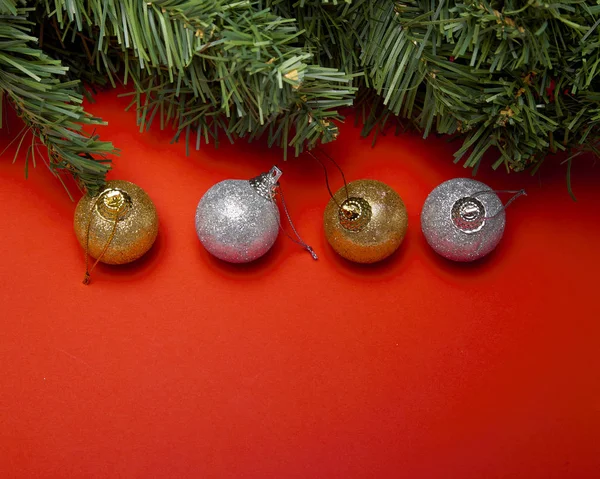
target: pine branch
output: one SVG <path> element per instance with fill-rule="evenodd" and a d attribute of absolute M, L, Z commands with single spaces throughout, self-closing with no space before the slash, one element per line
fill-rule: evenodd
<path fill-rule="evenodd" d="M 266 0 L 258 2 L 260 6 L 272 9 L 274 13 L 285 18 L 295 18 L 301 31 L 302 46 L 315 55 L 320 65 L 341 69 L 350 74 L 360 73 L 360 32 L 368 23 L 371 0 L 307 0 L 300 2 L 291 2 L 287 0 Z"/>
<path fill-rule="evenodd" d="M 86 113 L 81 105 L 82 97 L 77 90 L 77 82 L 60 80 L 67 70 L 59 61 L 50 58 L 39 49 L 32 46 L 37 39 L 29 35 L 31 24 L 27 19 L 27 14 L 30 9 L 18 8 L 13 16 L 10 2 L 0 3 L 0 9 L 11 12 L 10 16 L 0 16 L 0 95 L 6 95 L 30 131 L 47 147 L 50 164 L 55 170 L 67 170 L 80 180 L 84 187 L 91 191 L 97 190 L 103 183 L 105 173 L 110 167 L 106 154 L 113 152 L 112 144 L 99 140 L 97 135 L 88 136 L 83 130 L 83 126 L 103 125 L 101 120 Z"/>
<path fill-rule="evenodd" d="M 220 130 L 231 139 L 247 136 L 254 138 L 266 132 L 270 144 L 294 147 L 297 154 L 305 147 L 332 140 L 338 134 L 334 121 L 340 119 L 337 107 L 351 105 L 355 90 L 351 84 L 352 76 L 341 71 L 312 64 L 313 55 L 297 45 L 300 32 L 292 19 L 285 19 L 248 1 L 229 2 L 220 0 L 204 1 L 158 0 L 150 3 L 133 1 L 109 2 L 106 9 L 103 1 L 57 0 L 59 7 L 56 19 L 65 31 L 76 29 L 91 38 L 96 38 L 92 58 L 97 69 L 107 74 L 113 83 L 117 81 L 119 72 L 124 72 L 124 82 L 132 81 L 136 90 L 134 96 L 140 130 L 148 128 L 158 114 L 162 126 L 169 123 L 177 129 L 176 140 L 185 132 L 186 143 L 195 132 L 197 148 L 201 139 L 216 139 Z"/>
<path fill-rule="evenodd" d="M 493 167 L 503 166 L 518 171 L 527 168 L 549 152 L 574 147 L 591 147 L 598 142 L 598 122 L 592 116 L 594 93 L 598 86 L 597 65 L 600 8 L 590 2 L 575 1 L 546 5 L 535 2 L 510 1 L 500 2 L 474 1 L 459 2 L 449 1 L 433 2 L 417 0 L 393 4 L 383 1 L 374 2 L 375 20 L 365 32 L 361 43 L 367 46 L 361 57 L 371 85 L 382 98 L 383 108 L 380 118 L 388 118 L 388 112 L 415 120 L 426 136 L 431 132 L 466 135 L 463 146 L 455 155 L 457 161 L 465 158 L 464 167 L 477 167 L 486 151 L 493 147 L 501 154 Z M 372 129 L 377 123 L 372 121 L 367 126 Z"/>
<path fill-rule="evenodd" d="M 293 148 L 296 154 L 321 142 L 331 141 L 337 137 L 335 121 L 341 119 L 338 108 L 351 105 L 356 96 L 365 121 L 363 133 L 381 132 L 386 125 L 415 126 L 426 137 L 432 133 L 451 135 L 464 140 L 455 157 L 467 167 L 477 169 L 487 151 L 497 151 L 492 167 L 536 171 L 547 153 L 563 150 L 599 152 L 599 129 L 600 5 L 593 1 L 565 0 L 549 4 L 530 0 L 403 0 L 156 0 L 144 3 L 134 0 L 0 0 L 0 14 L 12 15 L 20 4 L 35 5 L 40 27 L 39 38 L 47 55 L 44 61 L 65 67 L 51 73 L 71 89 L 82 89 L 77 78 L 93 85 L 125 83 L 134 85 L 131 107 L 135 107 L 141 132 L 155 122 L 175 128 L 175 140 L 184 137 L 189 151 L 190 144 L 227 139 L 268 137 L 269 144 Z M 19 95 L 19 77 L 32 81 L 26 71 L 35 67 L 19 60 L 10 66 L 13 76 L 5 92 Z M 80 167 L 75 158 L 66 161 Z M 31 117 L 32 128 L 38 119 Z"/>
<path fill-rule="evenodd" d="M 17 8 L 18 2 L 19 4 L 18 0 L 0 0 L 0 15 L 12 15 L 16 16 L 18 12 Z M 22 0 L 21 3 L 25 3 Z"/>

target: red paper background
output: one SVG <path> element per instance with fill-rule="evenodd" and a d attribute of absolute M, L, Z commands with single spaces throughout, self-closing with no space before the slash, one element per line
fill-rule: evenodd
<path fill-rule="evenodd" d="M 124 113 L 125 100 L 104 92 L 89 109 L 110 123 L 98 131 L 122 150 L 109 177 L 130 180 L 144 188 L 155 202 L 162 223 L 158 241 L 147 257 L 128 267 L 97 267 L 89 287 L 81 285 L 85 259 L 72 231 L 74 204 L 40 160 L 27 181 L 23 177 L 24 149 L 13 166 L 14 144 L 0 160 L 1 233 L 0 238 L 0 469 L 2 477 L 403 478 L 598 478 L 600 467 L 600 314 L 597 277 L 600 264 L 600 171 L 588 157 L 573 164 L 573 185 L 579 201 L 575 204 L 566 193 L 565 168 L 550 157 L 538 176 L 482 172 L 477 178 L 500 190 L 526 188 L 529 195 L 508 208 L 506 235 L 496 252 L 483 261 L 469 265 L 452 264 L 434 255 L 420 233 L 419 212 L 428 192 L 445 179 L 471 174 L 450 160 L 456 145 L 411 134 L 381 137 L 373 150 L 351 121 L 342 126 L 340 140 L 326 148 L 338 161 L 349 179 L 372 178 L 384 181 L 400 193 L 409 211 L 409 233 L 401 249 L 390 260 L 374 266 L 358 266 L 339 259 L 327 244 L 322 231 L 322 213 L 328 199 L 321 167 L 306 157 L 282 162 L 281 151 L 256 144 L 206 146 L 186 157 L 183 143 L 170 145 L 171 131 L 138 134 L 134 113 Z M 321 256 L 318 262 L 283 236 L 263 260 L 244 266 L 223 264 L 203 251 L 194 231 L 194 213 L 198 200 L 211 185 L 226 178 L 250 178 L 274 165 L 283 168 L 282 183 L 296 227 Z M 0 133 L 0 151 L 22 126 L 10 115 Z M 332 182 L 336 190 L 342 183 L 332 168 Z"/>

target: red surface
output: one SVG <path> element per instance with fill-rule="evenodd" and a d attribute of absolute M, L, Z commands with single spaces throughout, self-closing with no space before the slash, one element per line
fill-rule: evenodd
<path fill-rule="evenodd" d="M 565 189 L 564 168 L 550 158 L 538 177 L 482 171 L 478 178 L 498 189 L 526 187 L 529 195 L 508 208 L 506 235 L 495 253 L 479 264 L 456 265 L 435 256 L 420 233 L 419 211 L 428 193 L 442 180 L 470 174 L 450 161 L 455 146 L 410 134 L 381 138 L 374 150 L 351 123 L 343 126 L 340 140 L 326 148 L 344 168 L 348 179 L 373 178 L 386 182 L 401 194 L 409 211 L 409 233 L 400 251 L 383 264 L 367 267 L 345 263 L 327 246 L 322 229 L 322 213 L 328 199 L 320 166 L 306 159 L 281 162 L 281 152 L 256 145 L 206 147 L 186 158 L 184 144 L 170 145 L 171 132 L 137 133 L 134 113 L 122 113 L 126 102 L 107 92 L 89 109 L 111 123 L 99 132 L 122 150 L 110 177 L 134 181 L 154 198 L 162 222 L 158 242 L 146 258 L 131 266 L 97 268 L 88 287 L 81 285 L 85 260 L 72 230 L 74 205 L 40 160 L 27 181 L 23 176 L 24 153 L 12 166 L 13 146 L 0 161 L 2 220 L 0 275 L 1 338 L 0 343 L 0 467 L 2 477 L 399 478 L 598 478 L 600 469 L 600 314 L 597 273 L 600 266 L 600 170 L 585 158 L 573 165 L 573 183 L 579 202 L 572 202 Z M 282 183 L 296 227 L 321 256 L 318 262 L 283 236 L 266 258 L 247 266 L 226 265 L 207 255 L 194 232 L 194 213 L 199 198 L 215 182 L 229 178 L 249 178 L 276 163 L 284 170 Z M 12 135 L 21 128 L 15 118 L 9 123 Z M 5 126 L 0 151 L 11 136 Z M 332 169 L 334 187 L 342 185 Z"/>

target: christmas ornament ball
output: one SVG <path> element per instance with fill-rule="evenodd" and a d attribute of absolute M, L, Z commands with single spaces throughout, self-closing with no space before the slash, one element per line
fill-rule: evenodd
<path fill-rule="evenodd" d="M 79 202 L 75 210 L 74 227 L 77 239 L 83 248 L 94 258 L 106 264 L 123 264 L 131 262 L 139 258 L 149 250 L 155 241 L 158 231 L 158 218 L 155 206 L 144 190 L 131 182 L 119 180 L 113 180 L 107 182 L 103 190 L 96 196 L 85 195 Z"/>
<path fill-rule="evenodd" d="M 278 236 L 280 220 L 279 211 L 273 200 L 274 189 L 282 172 L 274 167 L 269 173 L 265 173 L 251 180 L 224 180 L 211 187 L 201 199 L 196 210 L 195 223 L 197 234 L 204 247 L 213 255 L 221 260 L 233 263 L 248 263 L 262 256 L 272 247 Z"/>
<path fill-rule="evenodd" d="M 335 251 L 341 256 L 351 261 L 359 263 L 373 263 L 383 260 L 395 252 L 404 239 L 408 225 L 408 218 L 405 206 L 401 198 L 394 190 L 384 183 L 375 180 L 361 179 L 350 183 L 336 192 L 326 207 L 324 214 L 324 225 L 326 238 Z"/>
<path fill-rule="evenodd" d="M 446 258 L 454 261 L 465 262 L 474 261 L 487 255 L 496 247 L 502 238 L 505 226 L 505 214 L 503 204 L 495 192 L 488 186 L 478 181 L 466 178 L 457 178 L 445 182 L 436 187 L 429 195 L 424 204 L 421 215 L 421 225 L 423 233 L 428 243 L 437 253 Z"/>

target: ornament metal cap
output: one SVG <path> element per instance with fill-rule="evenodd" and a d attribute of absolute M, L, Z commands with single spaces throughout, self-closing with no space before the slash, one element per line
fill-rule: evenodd
<path fill-rule="evenodd" d="M 263 173 L 256 177 L 249 180 L 251 185 L 259 195 L 269 200 L 273 199 L 278 182 L 283 173 L 280 169 L 275 166 L 274 165 L 268 173 Z"/>
<path fill-rule="evenodd" d="M 358 232 L 365 228 L 371 219 L 372 215 L 372 208 L 368 201 L 363 198 L 357 197 L 351 197 L 342 202 L 339 208 L 339 218 L 341 226 L 347 230 L 351 231 Z"/>
<path fill-rule="evenodd" d="M 123 220 L 127 215 L 133 204 L 131 196 L 120 188 L 107 188 L 101 192 L 95 205 L 96 210 L 101 217 L 108 221 Z"/>
<path fill-rule="evenodd" d="M 486 215 L 485 208 L 482 202 L 473 197 L 469 196 L 460 198 L 453 204 L 451 211 L 451 217 L 454 224 L 460 231 L 469 234 L 479 231 L 483 228 L 486 222 Z"/>

